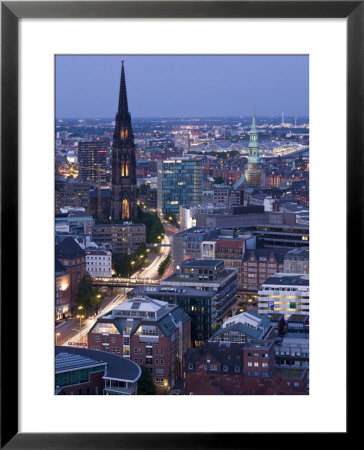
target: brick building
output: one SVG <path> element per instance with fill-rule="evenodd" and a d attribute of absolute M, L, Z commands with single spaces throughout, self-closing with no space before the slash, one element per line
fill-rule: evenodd
<path fill-rule="evenodd" d="M 286 254 L 287 250 L 283 249 L 273 249 L 266 248 L 260 249 L 246 251 L 243 257 L 243 268 L 241 277 L 241 289 L 254 292 L 258 291 L 264 282 L 271 276 L 278 272 L 283 272 L 284 255 Z"/>
<path fill-rule="evenodd" d="M 58 320 L 62 319 L 68 316 L 70 312 L 71 295 L 70 282 L 71 284 L 70 274 L 66 270 L 64 266 L 57 260 L 55 262 L 55 319 Z"/>
<path fill-rule="evenodd" d="M 173 387 L 182 376 L 183 357 L 187 349 L 191 344 L 191 319 L 182 309 L 175 305 L 170 305 L 166 302 L 149 298 L 145 296 L 138 296 L 127 301 L 112 310 L 109 315 L 101 317 L 91 329 L 88 334 L 88 345 L 90 349 L 100 350 L 122 356 L 129 359 L 139 365 L 143 365 L 149 369 L 157 389 L 157 393 L 162 393 Z"/>
<path fill-rule="evenodd" d="M 280 368 L 275 367 L 274 354 L 274 343 L 270 340 L 258 340 L 245 345 L 236 343 L 230 344 L 216 343 L 208 343 L 196 348 L 188 349 L 186 356 L 186 362 L 184 372 L 184 394 L 211 395 L 296 395 L 307 394 L 307 368 L 298 369 Z"/>
<path fill-rule="evenodd" d="M 57 260 L 63 265 L 70 277 L 70 292 L 71 302 L 75 302 L 79 283 L 80 281 L 86 273 L 86 253 L 74 239 L 70 237 L 65 237 L 55 248 L 55 255 Z"/>

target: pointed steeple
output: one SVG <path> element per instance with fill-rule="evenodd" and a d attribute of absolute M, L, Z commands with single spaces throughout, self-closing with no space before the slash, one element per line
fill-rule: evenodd
<path fill-rule="evenodd" d="M 121 119 L 127 119 L 129 115 L 127 97 L 126 85 L 125 74 L 124 63 L 124 59 L 122 59 L 121 77 L 120 81 L 119 100 L 118 110 L 118 114 Z"/>
<path fill-rule="evenodd" d="M 254 149 L 256 154 L 256 152 L 259 148 L 258 137 L 258 133 L 256 128 L 256 124 L 255 107 L 253 107 L 253 112 L 252 123 L 250 132 L 250 136 L 249 149 Z"/>
<path fill-rule="evenodd" d="M 256 119 L 255 110 L 255 106 L 253 106 L 253 114 L 252 119 L 251 132 L 255 133 L 257 132 L 256 127 Z"/>

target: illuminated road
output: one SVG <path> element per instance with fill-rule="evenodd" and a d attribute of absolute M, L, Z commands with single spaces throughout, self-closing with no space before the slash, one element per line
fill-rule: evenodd
<path fill-rule="evenodd" d="M 87 343 L 87 335 L 88 333 L 99 317 L 107 314 L 111 310 L 122 303 L 126 300 L 126 293 L 132 289 L 126 288 L 122 294 L 118 294 L 114 299 L 93 318 L 86 319 L 83 323 L 79 332 L 75 331 L 76 327 L 72 329 L 73 333 L 69 333 L 66 338 L 61 336 L 58 337 L 58 341 L 60 345 L 68 346 L 68 342 L 77 343 Z M 158 268 L 160 264 L 168 255 L 170 251 L 170 247 L 160 247 L 160 251 L 153 260 L 146 268 L 136 272 L 131 276 L 136 277 L 155 279 L 158 279 Z M 161 243 L 169 244 L 170 240 L 166 233 Z"/>

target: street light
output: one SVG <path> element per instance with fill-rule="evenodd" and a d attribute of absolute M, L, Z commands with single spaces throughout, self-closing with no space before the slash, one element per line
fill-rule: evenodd
<path fill-rule="evenodd" d="M 80 320 L 80 335 L 81 333 L 81 328 L 82 320 L 84 317 L 84 315 L 77 315 L 77 318 L 81 319 Z"/>
<path fill-rule="evenodd" d="M 56 347 L 57 345 L 57 337 L 61 335 L 60 334 L 59 332 L 57 333 L 56 334 Z"/>

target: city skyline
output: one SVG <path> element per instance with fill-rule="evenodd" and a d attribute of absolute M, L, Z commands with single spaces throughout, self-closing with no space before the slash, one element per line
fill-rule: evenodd
<path fill-rule="evenodd" d="M 285 116 L 308 116 L 309 111 L 308 80 L 309 59 L 307 55 L 199 55 L 189 56 L 93 55 L 57 55 L 56 60 L 56 118 L 81 119 L 112 118 L 116 111 L 115 97 L 118 93 L 119 81 L 115 73 L 119 73 L 122 58 L 124 59 L 127 72 L 130 111 L 134 119 L 148 118 L 223 117 L 233 117 L 250 116 L 254 105 L 258 117 L 270 116 L 279 117 L 283 112 Z"/>

